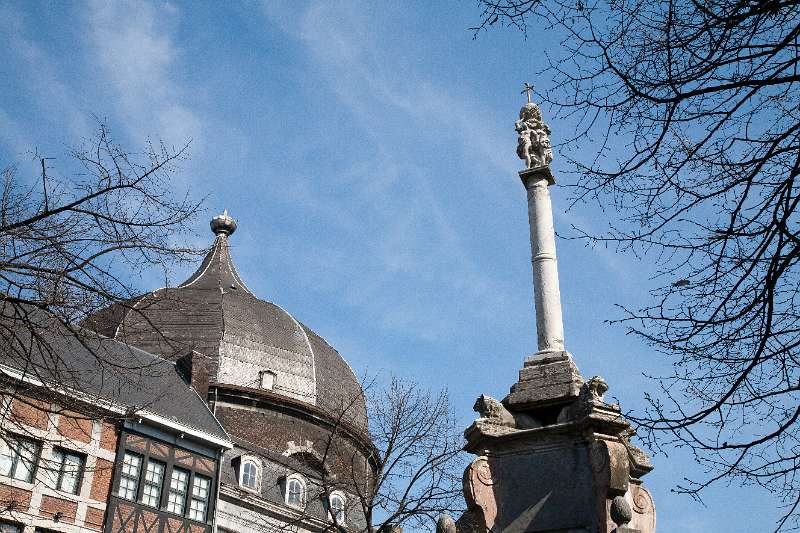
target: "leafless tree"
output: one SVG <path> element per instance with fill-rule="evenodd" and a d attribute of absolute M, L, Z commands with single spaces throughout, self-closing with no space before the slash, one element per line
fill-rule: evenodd
<path fill-rule="evenodd" d="M 349 444 L 354 429 L 350 422 L 355 401 L 332 413 L 335 421 L 327 432 L 327 438 L 319 446 L 320 459 L 315 469 L 319 476 L 309 484 L 307 500 L 323 502 L 320 508 L 308 504 L 298 518 L 285 524 L 268 526 L 267 530 L 293 530 L 310 522 L 327 524 L 322 528 L 328 531 L 376 533 L 391 533 L 402 527 L 414 530 L 434 530 L 437 518 L 444 512 L 456 514 L 463 509 L 461 473 L 464 469 L 463 437 L 449 405 L 447 393 L 442 391 L 435 395 L 411 382 L 393 378 L 385 388 L 372 381 L 365 388 L 369 417 L 369 436 L 374 448 L 367 454 Z M 331 504 L 331 496 L 337 493 L 345 495 L 346 506 L 339 515 Z"/>
<path fill-rule="evenodd" d="M 660 393 L 648 397 L 651 409 L 637 420 L 653 445 L 668 442 L 690 448 L 706 473 L 679 489 L 696 497 L 709 484 L 724 479 L 763 486 L 784 500 L 785 512 L 776 529 L 798 526 L 800 443 L 800 318 L 797 311 L 800 267 L 800 189 L 796 181 L 800 170 L 800 2 L 781 0 L 611 0 L 478 0 L 482 12 L 475 36 L 495 25 L 516 27 L 532 37 L 530 51 L 548 59 L 542 82 L 553 82 L 538 95 L 560 122 L 576 129 L 557 148 L 570 170 L 576 199 L 596 201 L 616 216 L 607 233 L 580 233 L 580 237 L 655 257 L 658 268 L 652 306 L 637 310 L 625 308 L 622 322 L 654 348 L 672 358 L 674 372 L 659 379 Z M 545 32 L 561 36 L 561 50 L 542 50 L 538 36 Z M 564 136 L 564 126 L 553 131 Z"/>
<path fill-rule="evenodd" d="M 136 278 L 148 271 L 159 268 L 165 275 L 177 263 L 193 256 L 197 252 L 180 241 L 199 205 L 187 195 L 175 195 L 170 177 L 185 157 L 188 145 L 174 150 L 162 144 L 148 144 L 142 153 L 130 153 L 114 142 L 105 124 L 99 124 L 97 135 L 61 158 L 36 157 L 37 173 L 30 177 L 12 165 L 2 171 L 0 214 L 0 352 L 2 399 L 0 411 L 0 436 L 6 444 L 23 433 L 26 425 L 19 412 L 27 411 L 31 417 L 53 413 L 68 414 L 82 428 L 81 421 L 111 416 L 107 409 L 98 409 L 68 392 L 83 392 L 79 375 L 87 371 L 115 373 L 118 380 L 127 380 L 142 369 L 130 368 L 131 358 L 123 361 L 109 354 L 98 336 L 77 326 L 88 315 L 113 303 L 126 304 L 136 292 Z M 70 342 L 80 346 L 91 359 L 80 369 L 64 359 Z"/>

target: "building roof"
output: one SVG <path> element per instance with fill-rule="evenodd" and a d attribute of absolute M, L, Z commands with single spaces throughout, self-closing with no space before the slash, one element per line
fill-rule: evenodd
<path fill-rule="evenodd" d="M 108 411 L 119 413 L 127 417 L 139 417 L 197 438 L 228 447 L 232 445 L 230 438 L 201 397 L 182 378 L 173 363 L 157 356 L 115 340 L 103 337 L 86 329 L 69 328 L 54 317 L 40 310 L 6 304 L 2 313 L 3 342 L 0 346 L 0 371 L 7 375 L 36 386 L 42 386 L 53 392 L 61 393 Z"/>
<path fill-rule="evenodd" d="M 196 272 L 177 287 L 160 289 L 141 296 L 127 304 L 118 304 L 93 317 L 90 327 L 103 334 L 172 359 L 193 350 L 208 357 L 210 382 L 259 389 L 263 373 L 268 372 L 275 376 L 273 392 L 329 411 L 336 415 L 346 411 L 349 421 L 366 428 L 366 409 L 359 380 L 340 354 L 321 337 L 278 305 L 257 298 L 242 280 L 231 260 L 229 238 L 236 229 L 236 222 L 225 213 L 212 220 L 212 229 L 216 234 L 215 241 Z"/>

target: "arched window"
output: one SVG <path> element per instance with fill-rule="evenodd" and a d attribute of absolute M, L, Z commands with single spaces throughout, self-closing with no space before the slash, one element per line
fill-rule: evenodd
<path fill-rule="evenodd" d="M 258 466 L 253 460 L 244 460 L 241 465 L 240 484 L 243 487 L 253 490 L 257 490 L 258 488 L 259 471 Z"/>
<path fill-rule="evenodd" d="M 338 525 L 344 525 L 346 516 L 345 510 L 346 506 L 346 501 L 344 495 L 338 492 L 333 492 L 329 498 L 329 517 L 331 520 L 335 520 Z"/>
<path fill-rule="evenodd" d="M 304 479 L 299 474 L 292 474 L 286 478 L 285 493 L 285 503 L 290 506 L 301 508 L 305 506 L 306 496 L 306 487 Z"/>

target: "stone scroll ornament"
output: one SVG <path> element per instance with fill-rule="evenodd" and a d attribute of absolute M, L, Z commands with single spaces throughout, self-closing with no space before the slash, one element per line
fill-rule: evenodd
<path fill-rule="evenodd" d="M 553 158 L 553 153 L 549 135 L 552 130 L 543 122 L 541 108 L 530 100 L 533 86 L 525 83 L 522 93 L 527 95 L 528 102 L 520 108 L 519 119 L 515 123 L 515 129 L 518 135 L 517 155 L 526 162 L 526 168 L 536 168 L 549 165 Z"/>
<path fill-rule="evenodd" d="M 482 524 L 478 531 L 492 531 L 497 515 L 497 503 L 495 499 L 493 485 L 495 484 L 487 456 L 483 455 L 472 462 L 464 472 L 463 481 L 464 494 L 468 509 L 480 516 Z"/>

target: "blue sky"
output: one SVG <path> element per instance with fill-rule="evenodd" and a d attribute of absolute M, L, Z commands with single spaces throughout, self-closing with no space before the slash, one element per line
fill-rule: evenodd
<path fill-rule="evenodd" d="M 97 116 L 107 120 L 117 141 L 135 151 L 151 136 L 178 146 L 191 138 L 191 155 L 175 178 L 175 189 L 208 199 L 196 235 L 186 237 L 200 247 L 211 243 L 206 220 L 227 207 L 240 227 L 232 241 L 234 258 L 246 283 L 259 297 L 279 303 L 337 347 L 358 372 L 393 372 L 433 388 L 446 385 L 465 427 L 472 419 L 471 405 L 479 393 L 503 398 L 527 355 L 536 350 L 525 193 L 519 180 L 513 124 L 523 99 L 519 93 L 523 80 L 548 85 L 534 74 L 544 66 L 544 51 L 557 52 L 559 36 L 531 30 L 527 42 L 518 32 L 499 30 L 471 38 L 480 12 L 472 2 L 292 2 L 280 3 L 211 3 L 0 2 L 0 166 L 17 163 L 22 171 L 36 172 L 24 153 L 33 148 L 66 162 L 65 148 L 94 133 Z M 588 247 L 579 241 L 559 240 L 558 251 L 567 345 L 585 376 L 604 375 L 611 388 L 609 393 L 627 409 L 641 408 L 643 391 L 653 386 L 642 374 L 663 372 L 667 363 L 643 344 L 603 320 L 619 316 L 615 303 L 633 307 L 646 302 L 652 265 L 609 249 Z M 669 490 L 698 469 L 687 454 L 676 450 L 655 458 L 656 470 L 645 478 L 657 502 L 659 531 L 766 531 L 779 513 L 768 496 L 756 490 L 721 486 L 707 492 L 705 507 Z M 557 229 L 604 227 L 606 214 L 593 205 L 579 205 L 566 212 L 568 191 L 553 187 Z M 550 121 L 557 155 L 553 167 L 558 177 L 558 136 L 571 125 Z M 155 273 L 141 282 L 143 290 L 163 285 Z M 192 268 L 174 273 L 180 282 Z"/>

